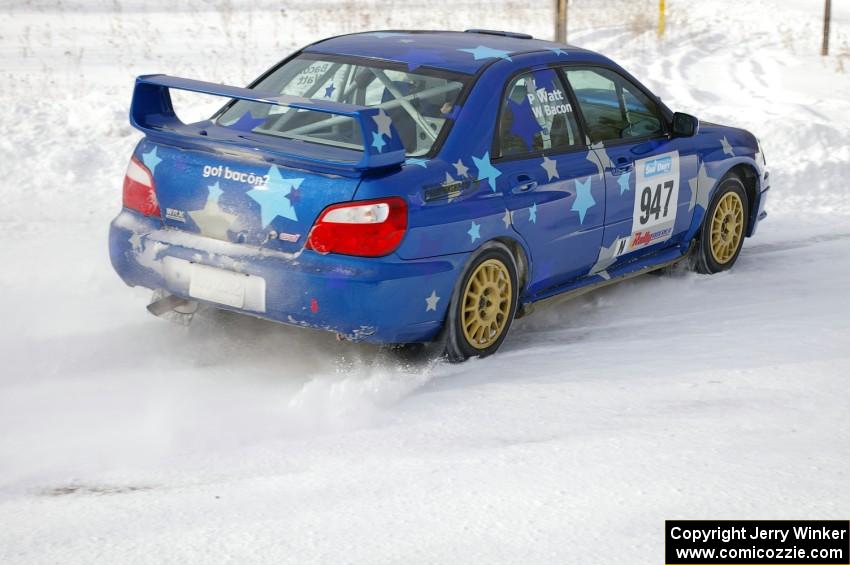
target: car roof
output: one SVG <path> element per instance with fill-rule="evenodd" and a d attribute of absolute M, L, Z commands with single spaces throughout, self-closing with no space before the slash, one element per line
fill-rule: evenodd
<path fill-rule="evenodd" d="M 343 55 L 374 58 L 406 64 L 411 72 L 421 66 L 468 74 L 473 74 L 486 65 L 499 59 L 507 59 L 523 53 L 551 51 L 553 55 L 586 54 L 590 52 L 574 46 L 536 39 L 524 34 L 484 30 L 469 30 L 465 32 L 449 31 L 399 31 L 392 30 L 360 33 L 334 37 L 312 44 L 302 51 L 309 53 Z"/>

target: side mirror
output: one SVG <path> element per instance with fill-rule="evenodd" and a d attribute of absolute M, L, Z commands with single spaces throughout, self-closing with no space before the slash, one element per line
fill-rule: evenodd
<path fill-rule="evenodd" d="M 699 129 L 699 119 L 691 115 L 679 112 L 673 114 L 672 125 L 672 134 L 676 137 L 690 137 L 696 135 Z"/>

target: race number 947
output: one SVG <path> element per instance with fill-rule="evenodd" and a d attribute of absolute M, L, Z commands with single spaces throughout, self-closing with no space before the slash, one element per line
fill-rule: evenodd
<path fill-rule="evenodd" d="M 650 220 L 657 221 L 668 216 L 673 190 L 675 183 L 672 179 L 665 182 L 657 184 L 654 189 L 652 186 L 646 186 L 642 191 L 640 197 L 640 212 L 639 221 L 641 225 L 647 224 Z"/>

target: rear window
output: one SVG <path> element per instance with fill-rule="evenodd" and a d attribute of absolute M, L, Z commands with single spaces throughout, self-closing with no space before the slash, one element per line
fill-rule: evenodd
<path fill-rule="evenodd" d="M 409 156 L 427 155 L 451 120 L 452 111 L 465 84 L 465 78 L 450 73 L 425 71 L 418 68 L 415 72 L 358 60 L 330 59 L 326 60 L 310 55 L 300 55 L 275 70 L 254 87 L 260 91 L 370 107 L 382 107 L 391 118 Z M 217 124 L 270 135 L 359 150 L 363 147 L 360 130 L 353 118 L 246 101 L 236 101 L 218 117 Z"/>

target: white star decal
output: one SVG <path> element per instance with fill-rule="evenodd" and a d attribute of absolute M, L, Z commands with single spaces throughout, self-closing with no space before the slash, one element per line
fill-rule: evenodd
<path fill-rule="evenodd" d="M 463 177 L 468 177 L 468 167 L 465 166 L 461 158 L 459 158 L 457 162 L 453 164 L 457 175 Z"/>
<path fill-rule="evenodd" d="M 698 172 L 698 176 L 693 178 L 688 181 L 689 186 L 691 190 L 691 195 L 689 205 L 689 213 L 698 204 L 705 210 L 707 209 L 708 201 L 711 190 L 715 183 L 716 179 L 708 177 L 704 164 L 701 164 Z"/>
<path fill-rule="evenodd" d="M 546 172 L 548 176 L 548 180 L 550 181 L 554 178 L 561 178 L 557 169 L 557 161 L 550 159 L 546 156 L 544 156 L 541 166 Z"/>
<path fill-rule="evenodd" d="M 459 182 L 451 176 L 450 173 L 446 172 L 444 182 L 440 185 L 447 188 Z M 447 192 L 447 201 L 451 202 L 460 195 L 459 193 L 459 187 L 457 187 L 457 191 Z"/>
<path fill-rule="evenodd" d="M 236 215 L 230 214 L 224 211 L 215 200 L 208 198 L 205 208 L 198 210 L 188 212 L 192 219 L 199 227 L 202 235 L 226 241 L 228 240 L 227 232 L 237 219 Z"/>
<path fill-rule="evenodd" d="M 734 157 L 735 155 L 734 151 L 726 136 L 721 139 L 721 143 L 722 149 L 724 154 L 728 154 L 730 156 Z"/>
<path fill-rule="evenodd" d="M 133 232 L 129 239 L 129 241 L 131 244 L 134 252 L 140 252 L 142 249 L 142 243 L 140 234 Z"/>
<path fill-rule="evenodd" d="M 512 223 L 512 217 L 511 212 L 507 209 L 505 209 L 505 213 L 502 218 L 502 220 L 504 224 L 506 229 L 509 229 Z"/>
<path fill-rule="evenodd" d="M 425 311 L 436 311 L 437 304 L 441 297 L 437 295 L 435 290 L 432 290 L 432 294 L 425 299 L 426 303 L 426 307 Z"/>
<path fill-rule="evenodd" d="M 607 268 L 615 262 L 616 262 L 619 252 L 621 252 L 621 246 L 623 242 L 623 238 L 616 238 L 609 247 L 601 246 L 598 257 L 596 262 L 591 269 L 589 273 L 591 275 L 597 274 L 601 276 L 606 280 L 610 278 L 609 274 L 607 272 Z"/>
<path fill-rule="evenodd" d="M 376 125 L 379 133 L 385 135 L 389 140 L 391 137 L 391 130 L 392 120 L 384 111 L 382 107 L 377 115 L 373 116 L 372 118 Z"/>

